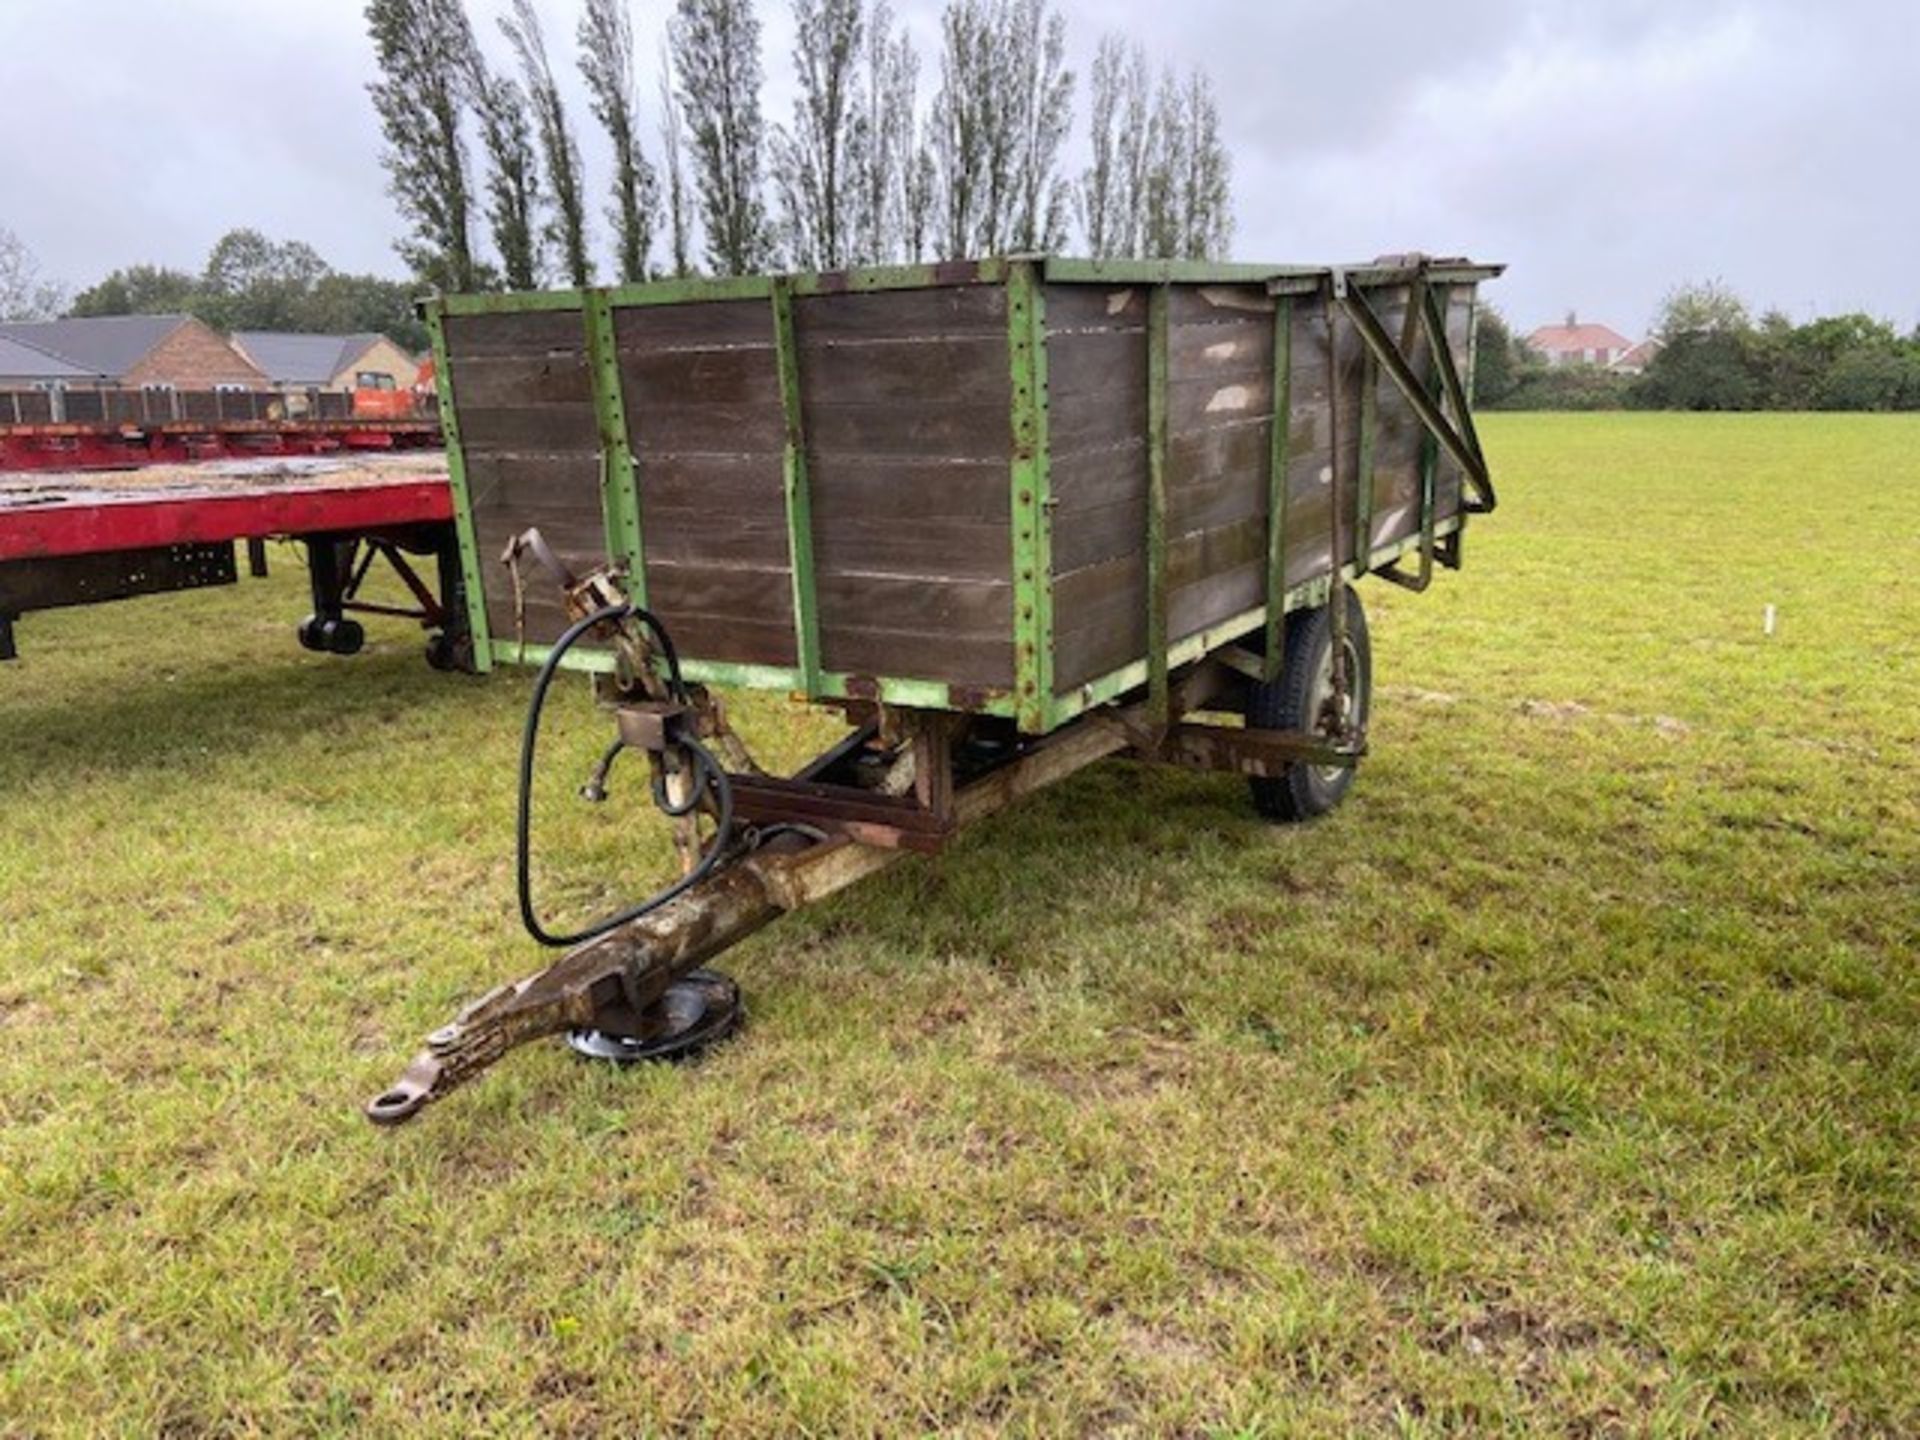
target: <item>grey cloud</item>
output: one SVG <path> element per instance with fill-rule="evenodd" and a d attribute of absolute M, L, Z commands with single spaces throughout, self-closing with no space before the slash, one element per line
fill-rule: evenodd
<path fill-rule="evenodd" d="M 1689 0 L 1459 0 L 1446 6 L 1385 0 L 1062 0 L 1082 75 L 1103 30 L 1134 33 L 1157 62 L 1204 65 L 1215 76 L 1236 158 L 1240 256 L 1257 259 L 1348 259 L 1407 247 L 1504 259 L 1514 267 L 1495 295 L 1517 322 L 1535 324 L 1571 308 L 1636 332 L 1673 281 L 1721 275 L 1759 306 L 1872 309 L 1906 326 L 1920 320 L 1920 295 L 1900 248 L 1920 224 L 1912 172 L 1920 128 L 1920 52 L 1912 0 Z M 398 270 L 375 125 L 362 89 L 369 61 L 357 0 L 93 0 L 0 0 L 0 116 L 16 142 L 0 190 L 0 219 L 35 247 L 47 272 L 78 286 L 133 260 L 197 265 L 214 238 L 236 224 L 307 239 L 341 267 Z M 787 114 L 790 29 L 782 0 L 763 0 L 771 120 Z M 895 0 L 927 54 L 922 86 L 931 89 L 937 0 Z M 574 4 L 542 0 L 556 49 L 571 50 Z M 664 4 L 635 0 L 642 55 L 651 62 Z M 481 33 L 491 41 L 494 0 L 472 0 Z M 606 173 L 597 138 L 585 135 L 589 166 Z"/>

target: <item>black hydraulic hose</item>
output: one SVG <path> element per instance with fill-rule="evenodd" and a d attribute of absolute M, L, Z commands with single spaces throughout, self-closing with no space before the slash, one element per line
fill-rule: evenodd
<path fill-rule="evenodd" d="M 667 660 L 671 687 L 678 700 L 688 695 L 671 642 L 659 620 L 637 606 L 611 605 L 575 623 L 557 640 L 537 675 L 524 726 L 519 768 L 516 831 L 516 881 L 521 919 L 530 936 L 543 945 L 560 949 L 584 943 L 653 912 L 709 876 L 718 865 L 726 849 L 732 827 L 733 797 L 728 775 L 715 757 L 690 734 L 677 740 L 694 758 L 695 783 L 686 802 L 676 808 L 664 804 L 664 787 L 656 785 L 656 798 L 670 815 L 681 817 L 691 813 L 710 785 L 717 801 L 716 835 L 691 872 L 641 902 L 599 920 L 574 933 L 558 934 L 546 930 L 536 913 L 531 894 L 531 804 L 538 730 L 548 691 L 566 653 L 593 627 L 632 615 L 650 626 Z"/>

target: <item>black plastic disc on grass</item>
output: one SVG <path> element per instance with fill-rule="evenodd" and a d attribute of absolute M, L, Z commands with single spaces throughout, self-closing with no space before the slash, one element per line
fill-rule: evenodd
<path fill-rule="evenodd" d="M 689 1060 L 735 1032 L 744 1018 L 744 1007 L 737 982 L 720 972 L 702 969 L 677 980 L 629 1032 L 583 1026 L 569 1031 L 566 1042 L 579 1056 L 591 1060 L 622 1065 Z"/>

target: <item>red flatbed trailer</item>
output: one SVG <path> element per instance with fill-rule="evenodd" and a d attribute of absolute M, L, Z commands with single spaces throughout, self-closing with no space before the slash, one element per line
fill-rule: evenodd
<path fill-rule="evenodd" d="M 122 470 L 130 467 L 232 459 L 325 455 L 345 451 L 386 451 L 439 445 L 441 432 L 433 421 L 356 419 L 340 420 L 236 421 L 128 427 L 100 424 L 0 425 L 0 473 L 90 470 Z"/>
<path fill-rule="evenodd" d="M 437 415 L 410 392 L 355 392 L 175 391 L 163 390 L 0 390 L 0 473 L 129 469 L 143 466 L 437 447 L 441 438 Z"/>
<path fill-rule="evenodd" d="M 434 634 L 427 651 L 433 664 L 450 668 L 467 663 L 459 552 L 448 478 L 438 473 L 334 475 L 238 474 L 210 469 L 204 478 L 155 481 L 121 478 L 117 484 L 82 476 L 0 477 L 0 660 L 15 658 L 14 623 L 35 611 L 237 582 L 236 544 L 246 544 L 250 573 L 265 575 L 267 538 L 293 539 L 308 548 L 314 611 L 298 628 L 299 640 L 309 649 L 353 654 L 365 636 L 353 613 L 391 614 L 416 619 Z M 413 610 L 361 600 L 358 593 L 374 559 L 385 559 L 407 585 L 418 607 Z M 407 557 L 432 557 L 436 562 L 435 586 L 421 577 Z"/>

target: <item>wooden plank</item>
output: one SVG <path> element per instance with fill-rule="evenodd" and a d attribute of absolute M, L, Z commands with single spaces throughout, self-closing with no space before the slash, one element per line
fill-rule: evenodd
<path fill-rule="evenodd" d="M 1006 518 L 976 522 L 945 520 L 917 523 L 909 517 L 881 516 L 857 512 L 850 519 L 832 507 L 815 504 L 815 565 L 820 572 L 866 571 L 918 578 L 925 584 L 938 587 L 952 580 L 996 580 L 1005 583 L 1009 578 L 1009 544 Z"/>
<path fill-rule="evenodd" d="M 469 408 L 538 404 L 591 403 L 591 370 L 585 351 L 543 352 L 503 354 L 485 353 L 452 360 L 452 375 L 456 402 L 463 418 Z"/>
<path fill-rule="evenodd" d="M 596 418 L 592 404 L 533 404 L 463 407 L 460 412 L 463 436 L 470 454 L 534 454 L 598 453 Z"/>
<path fill-rule="evenodd" d="M 808 411 L 810 446 L 823 459 L 852 453 L 867 458 L 982 460 L 1005 459 L 1011 447 L 1008 405 L 1004 396 L 987 403 L 897 406 L 893 405 L 830 405 Z"/>
<path fill-rule="evenodd" d="M 852 625 L 879 626 L 937 636 L 1011 636 L 1014 592 L 1006 581 L 955 581 L 929 586 L 922 577 L 869 573 L 825 573 L 815 576 L 825 613 L 858 619 L 836 619 L 833 630 Z"/>
<path fill-rule="evenodd" d="M 923 341 L 932 337 L 973 335 L 1005 340 L 1007 321 L 1006 291 L 996 284 L 869 292 L 846 292 L 795 299 L 796 325 L 812 344 L 832 340 L 909 336 Z"/>
<path fill-rule="evenodd" d="M 920 679 L 948 684 L 1005 690 L 1013 684 L 1014 648 L 1010 637 L 959 636 L 953 634 L 887 630 L 843 625 L 823 634 L 823 663 L 830 672 L 857 676 Z"/>
<path fill-rule="evenodd" d="M 570 309 L 466 316 L 449 314 L 443 321 L 449 355 L 456 370 L 467 359 L 492 356 L 520 358 L 550 352 L 556 355 L 583 352 L 585 345 L 581 314 L 578 306 Z"/>
<path fill-rule="evenodd" d="M 1130 329 L 1136 333 L 1144 333 L 1147 315 L 1146 288 L 1139 286 L 1119 286 L 1095 284 L 1050 284 L 1045 287 L 1049 335 L 1056 338 L 1064 334 L 1092 330 Z"/>
<path fill-rule="evenodd" d="M 1090 332 L 1053 332 L 1049 339 L 1049 394 L 1056 407 L 1065 399 L 1091 396 L 1120 402 L 1123 409 L 1135 410 L 1146 383 L 1147 356 L 1143 329 L 1137 328 Z"/>
<path fill-rule="evenodd" d="M 785 426 L 776 391 L 764 403 L 738 404 L 683 403 L 663 406 L 642 386 L 637 389 L 628 378 L 629 408 L 638 411 L 633 439 L 635 453 L 643 460 L 642 473 L 664 456 L 771 456 L 778 463 L 784 455 Z"/>
<path fill-rule="evenodd" d="M 776 365 L 772 351 L 758 348 L 719 348 L 691 350 L 622 350 L 619 356 L 623 385 L 650 408 L 671 408 L 692 405 L 778 405 L 780 392 Z"/>
<path fill-rule="evenodd" d="M 1005 335 L 950 337 L 892 337 L 855 342 L 824 343 L 810 331 L 803 331 L 800 346 L 803 397 L 810 420 L 831 408 L 895 407 L 907 405 L 952 406 L 1006 404 L 1008 387 Z"/>
<path fill-rule="evenodd" d="M 1173 328 L 1200 326 L 1233 326 L 1245 324 L 1249 317 L 1271 317 L 1275 302 L 1266 294 L 1265 284 L 1199 284 L 1171 286 L 1169 325 Z"/>
<path fill-rule="evenodd" d="M 698 351 L 739 347 L 765 351 L 765 364 L 772 367 L 774 338 L 771 317 L 765 300 L 752 299 L 651 306 L 619 306 L 615 313 L 616 339 L 624 367 L 629 355 L 650 357 L 666 352 L 687 350 Z"/>

